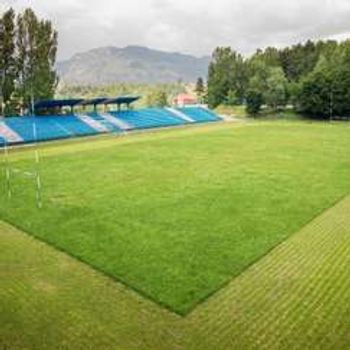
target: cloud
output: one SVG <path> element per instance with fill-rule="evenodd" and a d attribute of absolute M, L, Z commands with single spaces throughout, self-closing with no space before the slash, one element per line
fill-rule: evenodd
<path fill-rule="evenodd" d="M 59 32 L 59 58 L 67 58 L 76 52 L 90 49 L 95 47 L 111 45 L 115 46 L 142 45 L 169 51 L 177 51 L 201 55 L 210 54 L 216 46 L 231 46 L 244 53 L 249 53 L 260 47 L 272 45 L 283 46 L 308 39 L 335 38 L 346 38 L 350 31 L 350 1 L 346 0 L 225 0 L 107 0 L 57 0 L 53 1 L 41 0 L 3 0 L 18 9 L 31 6 L 42 16 L 52 19 Z"/>

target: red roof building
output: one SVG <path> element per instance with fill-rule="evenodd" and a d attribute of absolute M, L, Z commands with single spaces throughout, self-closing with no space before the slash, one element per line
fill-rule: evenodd
<path fill-rule="evenodd" d="M 180 94 L 173 99 L 173 104 L 178 106 L 193 105 L 199 104 L 198 103 L 198 99 L 194 96 L 190 94 Z"/>

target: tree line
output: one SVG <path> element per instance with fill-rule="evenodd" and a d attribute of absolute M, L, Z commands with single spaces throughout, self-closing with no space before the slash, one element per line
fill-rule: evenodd
<path fill-rule="evenodd" d="M 259 50 L 248 59 L 229 47 L 220 47 L 215 50 L 209 67 L 207 100 L 210 107 L 214 108 L 221 104 L 232 105 L 246 104 L 247 112 L 251 114 L 258 114 L 263 106 L 267 106 L 274 110 L 284 108 L 287 104 L 292 106 L 299 112 L 316 118 L 326 118 L 350 116 L 350 40 L 339 43 L 331 40 L 314 42 L 309 40 L 305 43 L 295 45 L 281 49 L 269 47 L 264 50 Z"/>
<path fill-rule="evenodd" d="M 27 9 L 20 13 L 16 14 L 14 10 L 11 8 L 0 15 L 0 114 L 9 115 L 25 110 L 30 111 L 33 104 L 38 99 L 53 98 L 58 79 L 54 67 L 56 61 L 57 45 L 57 33 L 50 21 L 39 19 L 32 9 Z"/>

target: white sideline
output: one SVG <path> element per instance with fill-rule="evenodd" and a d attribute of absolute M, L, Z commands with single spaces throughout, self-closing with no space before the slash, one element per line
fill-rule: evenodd
<path fill-rule="evenodd" d="M 9 127 L 3 122 L 0 122 L 0 136 L 10 143 L 23 142 L 23 139 L 13 130 Z"/>
<path fill-rule="evenodd" d="M 194 120 L 180 111 L 170 107 L 168 107 L 164 109 L 166 109 L 166 110 L 180 118 L 188 122 L 194 123 L 196 121 Z"/>
<path fill-rule="evenodd" d="M 128 130 L 133 129 L 133 126 L 132 126 L 128 123 L 109 113 L 99 113 L 99 115 L 110 123 L 116 126 L 122 130 Z"/>

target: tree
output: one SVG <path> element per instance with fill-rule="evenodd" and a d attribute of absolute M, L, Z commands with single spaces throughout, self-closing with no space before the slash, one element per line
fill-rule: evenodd
<path fill-rule="evenodd" d="M 239 105 L 241 102 L 237 95 L 236 91 L 232 90 L 229 90 L 225 103 L 226 105 L 231 106 Z"/>
<path fill-rule="evenodd" d="M 209 66 L 208 83 L 208 103 L 210 107 L 214 108 L 220 104 L 225 100 L 227 93 L 229 89 L 229 84 L 228 73 L 231 69 L 231 57 L 232 53 L 230 48 L 217 48 L 214 52 L 212 60 Z"/>
<path fill-rule="evenodd" d="M 317 65 L 313 71 L 308 76 L 303 79 L 299 98 L 300 108 L 302 112 L 311 116 L 319 118 L 329 118 L 332 113 L 332 102 L 333 88 L 335 82 L 334 79 L 336 75 L 334 69 L 329 61 L 323 56 L 321 56 Z"/>
<path fill-rule="evenodd" d="M 293 47 L 288 47 L 280 51 L 280 61 L 286 77 L 291 82 L 297 82 L 301 80 L 311 73 L 316 66 L 321 55 L 324 56 L 328 59 L 330 59 L 339 44 L 333 40 L 313 42 L 309 40 L 305 43 L 292 46 Z"/>
<path fill-rule="evenodd" d="M 199 77 L 196 83 L 195 91 L 199 101 L 201 101 L 203 100 L 203 96 L 205 92 L 205 87 L 204 83 L 203 78 Z"/>
<path fill-rule="evenodd" d="M 247 90 L 246 103 L 246 109 L 248 114 L 252 115 L 256 115 L 260 112 L 262 104 L 263 104 L 264 100 L 263 96 L 260 90 L 252 88 L 251 88 Z"/>
<path fill-rule="evenodd" d="M 261 62 L 259 62 L 259 63 L 255 65 L 254 72 L 255 74 L 250 78 L 249 83 L 249 89 L 252 89 L 259 90 L 262 94 L 267 90 L 268 86 L 268 81 L 270 69 L 269 68 L 265 63 Z"/>
<path fill-rule="evenodd" d="M 248 80 L 247 78 L 245 62 L 242 56 L 229 48 L 230 47 L 218 48 L 214 51 L 212 60 L 209 66 L 208 83 L 208 105 L 213 108 L 226 101 L 229 91 L 232 90 L 236 92 L 237 96 L 240 100 L 243 100 Z"/>
<path fill-rule="evenodd" d="M 274 110 L 276 110 L 280 107 L 285 107 L 287 100 L 287 80 L 284 75 L 282 68 L 278 67 L 274 68 L 269 68 L 269 75 L 266 82 L 267 88 L 264 94 L 265 103 Z"/>
<path fill-rule="evenodd" d="M 53 28 L 51 22 L 38 19 L 35 14 L 31 9 L 26 9 L 23 14 L 19 15 L 17 19 L 18 34 L 17 35 L 17 44 L 18 56 L 17 60 L 18 70 L 18 76 L 17 87 L 20 96 L 22 96 L 25 104 L 28 108 L 36 99 L 52 98 L 54 94 L 57 83 L 57 76 L 54 67 L 57 49 L 57 33 Z"/>
<path fill-rule="evenodd" d="M 254 75 L 256 73 L 255 69 L 261 65 L 268 67 L 281 67 L 280 54 L 280 53 L 277 48 L 268 47 L 263 51 L 259 49 L 256 52 L 248 61 L 248 62 L 250 77 Z"/>
<path fill-rule="evenodd" d="M 300 109 L 299 104 L 299 100 L 301 92 L 301 86 L 302 86 L 301 82 L 298 82 L 294 81 L 292 82 L 288 82 L 286 86 L 286 91 L 288 99 L 288 103 L 290 103 L 296 110 Z"/>
<path fill-rule="evenodd" d="M 334 54 L 333 60 L 329 61 L 332 67 L 330 71 L 331 76 L 330 97 L 330 102 L 332 110 L 331 113 L 331 117 L 334 116 L 350 117 L 350 41 L 345 41 Z"/>
<path fill-rule="evenodd" d="M 13 9 L 7 10 L 0 19 L 0 100 L 0 115 L 4 112 L 5 105 L 9 106 L 10 98 L 14 91 L 15 85 L 16 71 L 15 48 L 15 13 Z"/>

